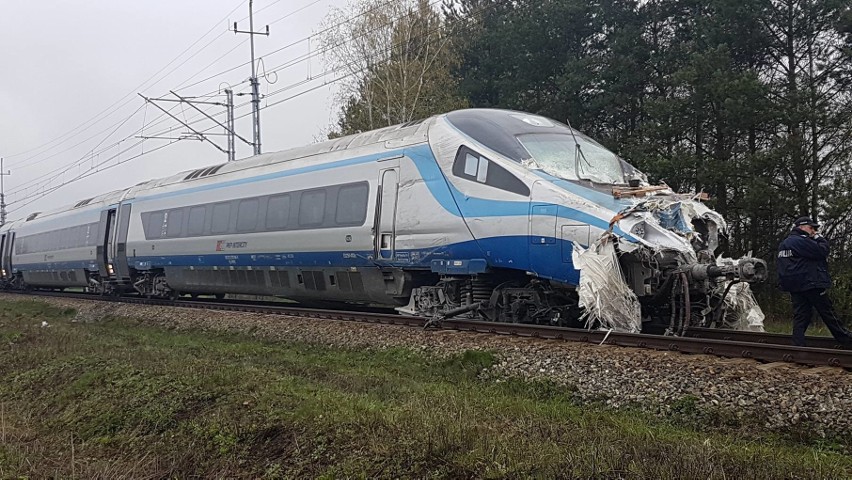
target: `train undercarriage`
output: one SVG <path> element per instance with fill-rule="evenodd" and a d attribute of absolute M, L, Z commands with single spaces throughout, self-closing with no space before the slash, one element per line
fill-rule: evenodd
<path fill-rule="evenodd" d="M 584 305 L 581 296 L 582 288 L 516 273 L 496 272 L 472 276 L 445 276 L 435 285 L 413 288 L 408 306 L 396 309 L 403 313 L 428 317 L 432 323 L 455 317 L 475 318 L 487 321 L 536 324 L 565 327 L 610 328 L 625 331 L 642 331 L 642 325 L 650 324 L 665 327 L 667 334 L 683 334 L 690 326 L 736 328 L 749 312 L 735 306 L 738 300 L 733 296 L 746 296 L 745 304 L 753 305 L 753 297 L 745 284 L 766 278 L 766 265 L 762 260 L 745 257 L 737 261 L 718 264 L 672 264 L 664 271 L 649 271 L 648 263 L 638 262 L 631 256 L 622 256 L 620 263 L 626 275 L 622 278 L 625 286 L 638 281 L 641 295 L 634 294 L 636 315 L 634 324 L 626 320 L 634 314 L 630 305 L 619 310 L 608 309 L 610 316 L 624 318 L 604 318 L 595 311 L 607 310 Z M 606 292 L 597 292 L 597 302 L 607 302 Z"/>
<path fill-rule="evenodd" d="M 398 275 L 406 277 L 406 284 L 419 286 L 404 288 L 396 298 L 408 300 L 407 305 L 396 308 L 400 313 L 423 316 L 427 324 L 458 317 L 505 323 L 523 323 L 565 327 L 612 328 L 629 331 L 641 331 L 643 325 L 651 324 L 665 328 L 667 334 L 681 335 L 691 326 L 732 328 L 743 312 L 730 310 L 732 295 L 751 295 L 736 286 L 765 278 L 766 266 L 762 260 L 745 258 L 735 262 L 685 263 L 679 255 L 670 252 L 652 257 L 636 251 L 618 256 L 620 281 L 635 295 L 635 308 L 640 313 L 635 324 L 624 323 L 622 318 L 607 318 L 592 306 L 584 304 L 582 281 L 580 287 L 534 277 L 524 272 L 512 270 L 493 270 L 477 275 L 448 275 L 437 278 L 432 274 L 412 277 L 399 270 Z M 132 281 L 120 283 L 101 279 L 97 274 L 90 274 L 86 291 L 99 295 L 118 295 L 131 293 L 150 298 L 178 298 L 183 294 L 208 294 L 223 298 L 223 293 L 196 291 L 182 292 L 172 288 L 164 270 L 133 271 Z M 6 284 L 6 288 L 22 290 L 30 287 L 19 274 Z M 632 313 L 629 306 L 611 314 L 629 317 Z M 597 291 L 598 298 L 606 302 L 606 291 Z"/>

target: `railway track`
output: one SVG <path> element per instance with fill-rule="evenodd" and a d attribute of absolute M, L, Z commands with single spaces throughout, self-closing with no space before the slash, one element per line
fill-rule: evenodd
<path fill-rule="evenodd" d="M 689 329 L 683 337 L 657 335 L 663 331 L 637 334 L 534 325 L 485 322 L 476 320 L 449 319 L 443 321 L 438 328 L 462 331 L 610 345 L 711 355 L 733 358 L 746 358 L 764 362 L 782 362 L 815 366 L 832 366 L 852 369 L 852 350 L 841 349 L 831 337 L 807 337 L 808 347 L 796 347 L 789 345 L 790 337 L 782 334 L 700 328 Z M 283 305 L 272 302 L 239 302 L 224 300 L 180 300 L 150 299 L 139 297 L 103 297 L 80 293 L 34 292 L 20 292 L 29 295 L 136 304 L 258 313 L 417 327 L 423 327 L 425 320 L 421 317 L 366 311 L 351 311 Z"/>

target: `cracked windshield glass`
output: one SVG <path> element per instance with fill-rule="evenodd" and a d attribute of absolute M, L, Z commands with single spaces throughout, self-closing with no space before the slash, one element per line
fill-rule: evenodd
<path fill-rule="evenodd" d="M 549 134 L 531 134 L 518 136 L 519 141 L 531 156 L 533 163 L 523 162 L 528 166 L 540 169 L 551 175 L 567 180 L 589 180 L 597 183 L 612 184 L 625 184 L 624 175 L 620 160 L 616 155 L 582 134 L 576 132 L 574 136 L 567 134 Z"/>

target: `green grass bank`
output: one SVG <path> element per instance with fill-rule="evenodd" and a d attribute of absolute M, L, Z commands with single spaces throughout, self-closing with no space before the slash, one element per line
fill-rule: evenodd
<path fill-rule="evenodd" d="M 265 341 L 251 337 L 197 332 L 177 332 L 143 326 L 120 317 L 96 323 L 73 323 L 74 312 L 29 301 L 0 301 L 0 478 L 190 478 L 529 478 L 852 478 L 852 459 L 830 445 L 797 442 L 758 433 L 742 438 L 725 431 L 715 432 L 681 420 L 666 421 L 637 413 L 576 404 L 569 389 L 548 384 L 481 380 L 478 374 L 496 360 L 489 353 L 472 351 L 445 360 L 403 349 L 358 351 L 314 345 Z"/>

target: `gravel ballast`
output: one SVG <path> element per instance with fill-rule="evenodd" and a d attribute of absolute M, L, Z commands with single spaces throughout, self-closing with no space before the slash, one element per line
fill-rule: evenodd
<path fill-rule="evenodd" d="M 351 322 L 260 314 L 114 303 L 49 297 L 0 294 L 2 300 L 31 299 L 78 311 L 74 322 L 96 322 L 110 316 L 129 318 L 142 324 L 169 329 L 238 333 L 267 339 L 302 342 L 349 348 L 378 348 L 405 347 L 442 357 L 470 350 L 493 351 L 499 361 L 481 375 L 495 382 L 511 377 L 527 380 L 547 380 L 563 386 L 580 401 L 597 402 L 616 408 L 636 408 L 662 416 L 676 412 L 699 413 L 710 423 L 740 422 L 783 433 L 794 431 L 807 436 L 849 438 L 852 430 L 852 374 L 837 368 L 809 368 L 785 364 L 762 364 L 754 361 L 557 341 Z"/>

